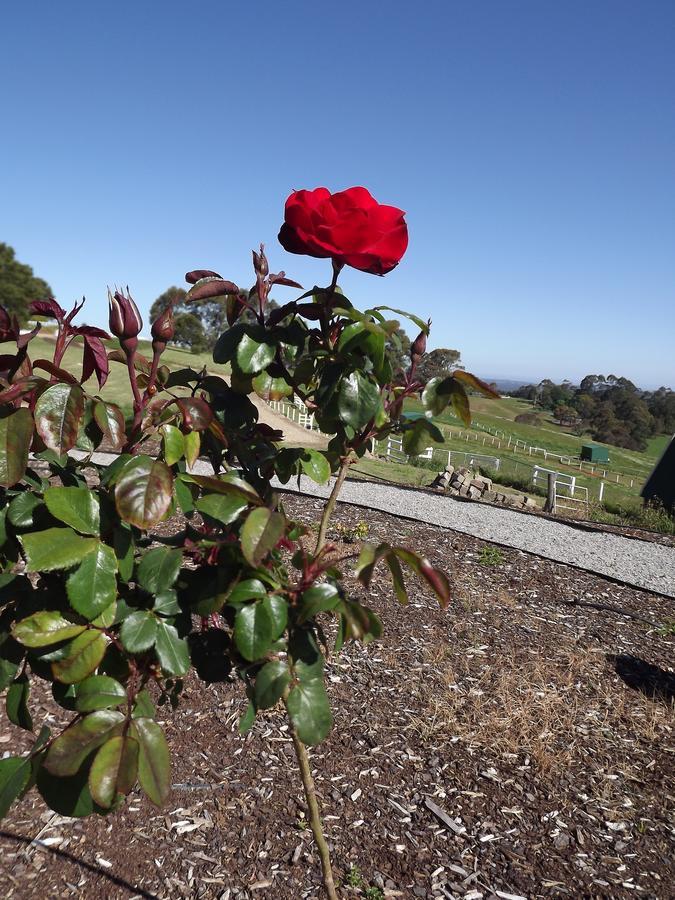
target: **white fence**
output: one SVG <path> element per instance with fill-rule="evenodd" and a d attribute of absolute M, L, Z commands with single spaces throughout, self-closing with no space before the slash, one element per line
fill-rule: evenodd
<path fill-rule="evenodd" d="M 429 446 L 415 458 L 417 459 L 438 460 L 439 466 L 445 467 L 450 465 L 471 467 L 472 466 L 483 466 L 498 470 L 501 462 L 499 458 L 475 453 L 460 451 L 451 451 L 441 448 Z M 386 440 L 377 445 L 376 452 L 398 462 L 408 462 L 410 458 L 404 451 L 401 438 L 389 436 Z"/>
<path fill-rule="evenodd" d="M 267 401 L 270 408 L 306 429 L 320 431 L 318 425 L 316 424 L 314 414 L 309 412 L 303 401 L 296 397 L 293 403 L 284 400 L 280 401 L 272 400 Z"/>

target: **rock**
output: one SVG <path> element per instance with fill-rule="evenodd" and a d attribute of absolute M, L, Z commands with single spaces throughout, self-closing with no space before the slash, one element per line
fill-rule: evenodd
<path fill-rule="evenodd" d="M 570 837 L 566 832 L 562 832 L 555 837 L 553 842 L 555 849 L 561 851 L 567 849 L 570 843 Z"/>

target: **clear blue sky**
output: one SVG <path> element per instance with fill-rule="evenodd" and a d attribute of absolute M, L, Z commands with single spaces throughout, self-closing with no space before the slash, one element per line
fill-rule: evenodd
<path fill-rule="evenodd" d="M 142 309 L 190 268 L 207 267 L 247 284 L 251 247 L 264 240 L 274 266 L 307 284 L 328 282 L 328 263 L 286 254 L 276 241 L 286 195 L 294 188 L 367 186 L 379 200 L 407 210 L 411 245 L 399 268 L 383 279 L 348 270 L 340 280 L 356 305 L 386 303 L 433 316 L 433 346 L 458 347 L 468 368 L 487 376 L 577 378 L 589 372 L 624 375 L 646 386 L 675 382 L 675 8 L 673 0 L 430 2 L 194 2 L 66 2 L 8 4 L 2 15 L 0 174 L 0 237 L 51 284 L 62 305 L 85 293 L 91 323 L 106 324 L 105 284 L 129 284 Z"/>

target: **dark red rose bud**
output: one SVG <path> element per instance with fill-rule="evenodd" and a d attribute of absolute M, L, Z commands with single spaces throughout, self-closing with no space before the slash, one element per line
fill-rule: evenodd
<path fill-rule="evenodd" d="M 10 315 L 4 307 L 0 306 L 0 342 L 3 342 L 18 338 L 18 330 L 14 317 Z"/>
<path fill-rule="evenodd" d="M 110 331 L 122 341 L 137 338 L 142 328 L 142 319 L 139 311 L 127 288 L 126 296 L 117 290 L 113 296 L 108 290 L 109 308 L 109 323 Z"/>
<path fill-rule="evenodd" d="M 427 340 L 427 336 L 422 330 L 412 344 L 410 352 L 412 358 L 420 358 L 426 352 Z"/>
<path fill-rule="evenodd" d="M 156 342 L 164 345 L 173 339 L 175 331 L 173 312 L 173 306 L 171 303 L 153 323 L 151 329 L 151 333 L 153 340 L 153 349 Z"/>
<path fill-rule="evenodd" d="M 252 251 L 253 263 L 256 274 L 264 278 L 269 274 L 269 266 L 264 250 L 264 245 L 261 243 L 259 254 L 254 250 Z"/>

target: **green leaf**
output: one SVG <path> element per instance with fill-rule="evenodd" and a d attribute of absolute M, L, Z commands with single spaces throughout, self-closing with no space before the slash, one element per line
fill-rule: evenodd
<path fill-rule="evenodd" d="M 417 456 L 427 448 L 430 440 L 442 443 L 444 439 L 442 433 L 438 427 L 426 418 L 418 418 L 411 427 L 406 429 L 403 434 L 402 443 L 403 451 L 410 456 Z"/>
<path fill-rule="evenodd" d="M 103 808 L 110 808 L 118 795 L 126 795 L 135 784 L 138 770 L 139 744 L 132 736 L 118 735 L 107 740 L 97 752 L 89 772 L 88 782 L 92 798 Z"/>
<path fill-rule="evenodd" d="M 78 431 L 84 414 L 85 396 L 80 384 L 57 383 L 51 386 L 41 394 L 36 404 L 34 415 L 36 428 L 45 445 L 59 454 L 64 454 L 74 447 L 78 436 Z"/>
<path fill-rule="evenodd" d="M 433 567 L 427 559 L 405 548 L 399 547 L 392 547 L 391 551 L 425 581 L 435 594 L 442 608 L 447 606 L 451 598 L 451 587 L 447 577 L 442 571 Z"/>
<path fill-rule="evenodd" d="M 301 599 L 300 614 L 297 621 L 301 623 L 313 618 L 319 613 L 334 610 L 340 601 L 340 596 L 336 587 L 329 583 L 323 583 L 315 585 L 304 592 Z"/>
<path fill-rule="evenodd" d="M 134 560 L 134 545 L 131 530 L 126 526 L 116 525 L 113 532 L 113 542 L 115 554 L 117 559 L 120 578 L 126 582 L 131 580 L 133 572 Z"/>
<path fill-rule="evenodd" d="M 75 707 L 78 712 L 89 712 L 118 706 L 127 700 L 127 694 L 125 688 L 114 678 L 104 675 L 92 675 L 82 681 L 77 685 Z"/>
<path fill-rule="evenodd" d="M 33 731 L 33 722 L 27 705 L 30 693 L 30 685 L 27 675 L 22 675 L 13 682 L 8 688 L 6 698 L 6 710 L 8 719 L 15 725 L 21 728 L 29 731 Z"/>
<path fill-rule="evenodd" d="M 489 385 L 471 373 L 459 369 L 453 372 L 453 378 L 458 381 L 462 382 L 471 388 L 481 393 L 490 398 L 499 399 L 500 395 Z"/>
<path fill-rule="evenodd" d="M 98 667 L 102 660 L 108 645 L 108 639 L 98 629 L 90 629 L 73 639 L 68 649 L 68 655 L 52 663 L 52 671 L 56 680 L 66 684 L 75 683 L 81 681 L 93 672 Z"/>
<path fill-rule="evenodd" d="M 166 590 L 155 595 L 155 600 L 153 606 L 153 611 L 157 614 L 167 617 L 175 616 L 180 614 L 181 609 L 177 599 L 177 595 L 175 590 Z"/>
<path fill-rule="evenodd" d="M 472 419 L 470 409 L 470 403 L 465 389 L 461 383 L 455 379 L 452 379 L 451 398 L 453 409 L 456 415 L 463 423 L 467 428 L 470 427 Z"/>
<path fill-rule="evenodd" d="M 300 461 L 300 464 L 303 472 L 314 481 L 320 484 L 324 484 L 329 480 L 331 472 L 331 467 L 325 455 L 317 450 L 306 449 Z"/>
<path fill-rule="evenodd" d="M 185 482 L 198 484 L 205 492 L 224 494 L 236 495 L 246 499 L 251 503 L 260 505 L 262 501 L 260 497 L 253 487 L 244 480 L 234 475 L 228 475 L 218 478 L 211 476 L 204 476 L 185 474 L 180 477 Z"/>
<path fill-rule="evenodd" d="M 187 641 L 179 637 L 178 633 L 175 627 L 163 621 L 158 621 L 155 644 L 155 649 L 163 672 L 171 676 L 181 676 L 186 674 L 190 666 L 190 657 Z"/>
<path fill-rule="evenodd" d="M 26 529 L 32 527 L 34 523 L 34 512 L 36 508 L 42 505 L 40 498 L 31 492 L 25 491 L 12 500 L 7 508 L 7 517 L 11 524 L 20 529 Z"/>
<path fill-rule="evenodd" d="M 14 679 L 21 663 L 25 655 L 25 649 L 7 632 L 0 632 L 0 692 L 4 691 Z"/>
<path fill-rule="evenodd" d="M 194 512 L 195 508 L 192 492 L 186 483 L 177 478 L 174 483 L 174 488 L 177 502 L 181 510 L 185 516 L 190 516 Z M 197 434 L 197 432 L 193 432 L 190 434 Z"/>
<path fill-rule="evenodd" d="M 285 528 L 285 519 L 283 514 L 272 511 L 264 506 L 252 511 L 246 519 L 240 533 L 241 548 L 245 558 L 252 566 L 257 567 L 283 536 Z"/>
<path fill-rule="evenodd" d="M 254 723 L 256 714 L 256 709 L 253 703 L 249 703 L 245 712 L 241 717 L 239 721 L 238 728 L 239 733 L 243 735 L 247 733 L 250 730 Z"/>
<path fill-rule="evenodd" d="M 434 377 L 427 382 L 422 393 L 422 404 L 427 411 L 433 415 L 440 415 L 445 409 L 449 403 L 451 398 L 451 392 L 438 389 L 447 381 L 440 377 Z"/>
<path fill-rule="evenodd" d="M 266 400 L 279 400 L 293 394 L 293 389 L 283 377 L 275 377 L 264 371 L 261 372 L 252 379 L 252 387 L 256 394 Z"/>
<path fill-rule="evenodd" d="M 253 375 L 265 369 L 274 359 L 276 354 L 275 347 L 272 343 L 266 343 L 257 341 L 245 332 L 242 336 L 238 344 L 236 352 L 236 361 L 239 368 L 244 374 Z"/>
<path fill-rule="evenodd" d="M 73 609 L 89 620 L 94 619 L 115 601 L 117 594 L 117 559 L 112 548 L 104 544 L 99 545 L 83 559 L 79 566 L 67 579 L 66 588 L 69 603 Z"/>
<path fill-rule="evenodd" d="M 213 359 L 215 363 L 223 364 L 229 362 L 234 359 L 239 344 L 245 334 L 244 325 L 240 323 L 228 329 L 221 335 L 216 342 L 213 353 Z"/>
<path fill-rule="evenodd" d="M 157 634 L 158 620 L 153 614 L 145 610 L 140 610 L 133 613 L 123 621 L 119 634 L 120 639 L 125 649 L 131 653 L 139 653 L 148 649 L 154 645 Z"/>
<path fill-rule="evenodd" d="M 274 660 L 265 664 L 256 676 L 254 689 L 255 705 L 258 709 L 265 709 L 272 708 L 282 696 L 290 681 L 290 673 L 286 662 Z"/>
<path fill-rule="evenodd" d="M 125 423 L 124 416 L 120 408 L 114 404 L 106 402 L 102 400 L 95 400 L 93 407 L 93 415 L 96 422 L 103 433 L 117 450 L 124 442 L 126 437 L 125 432 Z"/>
<path fill-rule="evenodd" d="M 0 820 L 4 818 L 12 804 L 20 795 L 28 783 L 31 772 L 30 758 L 24 757 L 8 757 L 0 761 Z"/>
<path fill-rule="evenodd" d="M 26 560 L 26 572 L 35 573 L 71 568 L 79 563 L 98 546 L 98 542 L 95 538 L 87 537 L 82 537 L 69 528 L 54 527 L 46 530 L 24 534 L 18 537 L 22 544 Z"/>
<path fill-rule="evenodd" d="M 70 526 L 77 531 L 89 535 L 98 535 L 100 531 L 100 508 L 98 496 L 94 491 L 84 487 L 48 487 L 44 493 L 44 500 L 51 515 Z"/>
<path fill-rule="evenodd" d="M 287 702 L 287 707 L 290 719 L 297 736 L 304 744 L 312 746 L 321 742 L 328 734 L 332 726 L 332 715 L 327 694 L 322 680 L 318 679 L 296 684 L 290 691 Z"/>
<path fill-rule="evenodd" d="M 272 625 L 272 640 L 276 640 L 282 634 L 286 627 L 288 619 L 288 606 L 286 600 L 282 597 L 275 595 L 267 595 L 262 601 L 269 614 Z"/>
<path fill-rule="evenodd" d="M 14 638 L 26 647 L 39 648 L 73 638 L 85 631 L 86 626 L 72 623 L 61 616 L 61 614 L 55 611 L 44 610 L 37 612 L 13 625 L 12 632 Z"/>
<path fill-rule="evenodd" d="M 415 324 L 425 335 L 429 334 L 430 327 L 429 324 L 417 316 L 403 310 L 383 305 L 379 305 L 373 308 L 374 311 L 381 310 L 385 310 L 407 318 Z"/>
<path fill-rule="evenodd" d="M 358 602 L 343 600 L 340 605 L 344 630 L 343 641 L 352 640 L 357 640 L 366 644 L 372 640 L 381 636 L 382 630 L 381 622 L 374 612 Z"/>
<path fill-rule="evenodd" d="M 192 468 L 197 460 L 199 456 L 201 448 L 201 437 L 199 431 L 192 431 L 184 436 L 184 444 L 185 448 L 184 452 L 185 458 L 189 467 Z"/>
<path fill-rule="evenodd" d="M 48 750 L 44 765 L 51 774 L 62 777 L 75 775 L 88 755 L 100 746 L 108 739 L 120 732 L 125 716 L 119 711 L 107 709 L 93 712 L 73 724 L 54 740 Z"/>
<path fill-rule="evenodd" d="M 394 553 L 390 552 L 385 557 L 391 573 L 394 588 L 397 598 L 402 605 L 405 605 L 409 602 L 402 570 L 398 559 Z"/>
<path fill-rule="evenodd" d="M 88 773 L 86 769 L 69 777 L 55 777 L 43 765 L 37 774 L 37 786 L 40 793 L 47 806 L 59 815 L 76 818 L 90 816 L 96 808 L 88 786 Z"/>
<path fill-rule="evenodd" d="M 249 503 L 248 499 L 235 494 L 208 494 L 200 499 L 195 504 L 196 509 L 202 514 L 221 523 L 226 525 L 234 522 L 241 512 L 248 507 Z"/>
<path fill-rule="evenodd" d="M 173 479 L 171 471 L 165 463 L 147 456 L 138 456 L 129 461 L 124 468 L 118 478 L 115 490 L 115 501 L 118 513 L 123 520 L 142 529 L 147 529 L 158 523 L 165 515 L 170 508 L 173 492 Z"/>
<path fill-rule="evenodd" d="M 235 643 L 243 657 L 250 661 L 258 660 L 265 654 L 273 640 L 274 624 L 268 607 L 262 602 L 255 602 L 241 608 L 236 614 L 234 632 Z"/>
<path fill-rule="evenodd" d="M 228 605 L 237 605 L 252 599 L 264 598 L 267 594 L 267 589 L 263 583 L 258 579 L 246 579 L 237 583 L 227 595 L 227 601 Z"/>
<path fill-rule="evenodd" d="M 183 457 L 185 450 L 185 440 L 183 434 L 176 426 L 166 424 L 162 426 L 160 430 L 163 438 L 163 448 L 165 463 L 170 466 L 174 464 Z"/>
<path fill-rule="evenodd" d="M 96 616 L 91 620 L 91 624 L 102 629 L 108 628 L 114 624 L 115 622 L 117 611 L 117 600 L 114 600 L 110 605 L 106 607 Z"/>
<path fill-rule="evenodd" d="M 155 715 L 155 708 L 153 703 L 147 690 L 143 689 L 136 695 L 135 702 L 132 712 L 132 717 L 135 718 L 146 717 L 153 718 Z"/>
<path fill-rule="evenodd" d="M 182 560 L 182 555 L 181 551 L 164 547 L 158 547 L 147 552 L 140 561 L 137 570 L 137 582 L 143 589 L 152 594 L 156 594 L 171 588 L 174 584 L 179 572 Z"/>
<path fill-rule="evenodd" d="M 33 416 L 28 408 L 22 407 L 0 417 L 0 486 L 11 487 L 19 482 L 23 477 L 27 467 L 29 450 L 33 434 Z"/>
<path fill-rule="evenodd" d="M 163 732 L 160 726 L 150 718 L 142 717 L 133 720 L 131 726 L 130 733 L 139 742 L 138 777 L 139 783 L 148 797 L 155 805 L 160 806 L 167 800 L 170 790 L 170 758 L 169 749 Z"/>
<path fill-rule="evenodd" d="M 343 423 L 357 430 L 363 428 L 376 414 L 381 406 L 380 388 L 366 376 L 360 372 L 356 371 L 343 378 L 340 385 L 338 397 L 338 409 L 340 417 Z"/>

